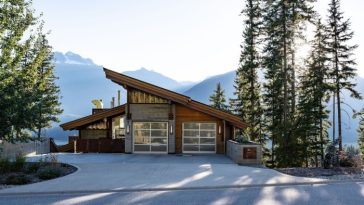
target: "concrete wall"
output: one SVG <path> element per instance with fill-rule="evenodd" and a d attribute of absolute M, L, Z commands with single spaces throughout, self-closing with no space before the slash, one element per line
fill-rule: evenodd
<path fill-rule="evenodd" d="M 230 140 L 228 142 L 227 140 L 227 145 L 226 149 L 227 153 L 226 153 L 228 157 L 238 164 L 244 165 L 245 164 L 262 164 L 262 149 L 261 145 L 255 144 L 240 144 L 234 141 Z M 244 148 L 256 148 L 256 159 L 244 159 Z"/>
<path fill-rule="evenodd" d="M 46 138 L 42 141 L 32 141 L 25 143 L 16 143 L 14 144 L 6 142 L 1 142 L 0 140 L 0 147 L 2 151 L 0 155 L 3 156 L 11 158 L 15 158 L 16 155 L 21 153 L 21 154 L 25 155 L 44 154 L 49 153 L 50 151 L 50 138 Z"/>

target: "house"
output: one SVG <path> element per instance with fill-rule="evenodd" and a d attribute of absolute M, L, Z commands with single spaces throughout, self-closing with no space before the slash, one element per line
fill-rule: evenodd
<path fill-rule="evenodd" d="M 93 109 L 92 114 L 82 118 L 60 125 L 65 130 L 79 130 L 79 136 L 70 138 L 70 141 L 75 141 L 74 148 L 80 152 L 114 152 L 137 153 L 213 153 L 222 154 L 226 153 L 226 144 L 228 140 L 233 138 L 236 129 L 243 129 L 247 127 L 246 123 L 242 122 L 240 118 L 232 114 L 219 110 L 213 108 L 209 106 L 193 100 L 189 97 L 116 72 L 103 68 L 107 78 L 123 87 L 127 92 L 127 100 L 126 104 L 107 109 Z"/>

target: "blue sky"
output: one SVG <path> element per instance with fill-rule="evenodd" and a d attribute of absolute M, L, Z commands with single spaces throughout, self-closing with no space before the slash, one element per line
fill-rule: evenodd
<path fill-rule="evenodd" d="M 244 4 L 244 0 L 76 0 L 33 0 L 33 5 L 37 12 L 43 12 L 42 18 L 45 22 L 45 30 L 52 30 L 49 38 L 54 50 L 64 52 L 71 51 L 94 60 L 96 63 L 117 71 L 135 70 L 141 67 L 154 70 L 180 81 L 198 81 L 210 76 L 237 69 L 239 59 L 242 28 L 242 18 L 239 14 Z M 363 14 L 364 2 L 356 0 L 342 0 L 342 8 L 347 18 L 351 18 L 352 28 L 355 32 L 354 42 L 360 46 L 356 53 L 359 74 L 364 77 L 364 33 Z M 330 0 L 319 0 L 315 7 L 321 14 L 326 15 L 327 6 Z"/>

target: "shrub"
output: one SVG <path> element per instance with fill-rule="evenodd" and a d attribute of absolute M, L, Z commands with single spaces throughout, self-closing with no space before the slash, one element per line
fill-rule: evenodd
<path fill-rule="evenodd" d="M 338 155 L 336 147 L 337 143 L 338 145 L 338 140 L 335 140 L 335 141 L 331 143 L 326 147 L 324 161 L 324 168 L 327 169 L 333 166 L 337 166 L 339 163 Z"/>
<path fill-rule="evenodd" d="M 9 159 L 7 158 L 1 158 L 0 156 L 0 173 L 4 173 L 3 174 L 11 171 L 11 163 Z"/>
<path fill-rule="evenodd" d="M 34 162 L 36 163 L 31 163 L 27 166 L 26 173 L 35 173 L 37 172 L 41 165 L 42 164 L 38 163 Z"/>
<path fill-rule="evenodd" d="M 10 185 L 19 185 L 26 184 L 30 182 L 30 180 L 26 175 L 22 174 L 17 174 L 19 175 L 11 175 L 6 178 L 5 183 L 5 184 Z"/>
<path fill-rule="evenodd" d="M 38 170 L 37 175 L 40 179 L 46 180 L 56 178 L 60 176 L 61 176 L 62 172 L 59 168 L 55 167 L 49 167 L 49 166 Z"/>
<path fill-rule="evenodd" d="M 26 163 L 26 158 L 21 154 L 17 154 L 15 160 L 12 164 L 12 171 L 19 171 L 23 169 L 24 167 L 25 161 Z"/>
<path fill-rule="evenodd" d="M 345 147 L 344 150 L 339 153 L 339 158 L 340 166 L 345 167 L 350 167 L 361 168 L 362 166 L 362 159 L 361 159 L 359 150 L 353 146 L 347 146 L 349 147 Z"/>

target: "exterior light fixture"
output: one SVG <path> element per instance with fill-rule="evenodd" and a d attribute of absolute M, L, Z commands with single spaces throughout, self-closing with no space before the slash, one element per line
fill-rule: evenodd
<path fill-rule="evenodd" d="M 170 125 L 170 133 L 172 136 L 173 132 L 173 125 Z"/>
<path fill-rule="evenodd" d="M 221 125 L 219 125 L 218 130 L 218 134 L 221 134 Z"/>
<path fill-rule="evenodd" d="M 126 129 L 127 134 L 131 133 L 130 132 L 130 124 L 129 121 L 127 126 Z"/>

